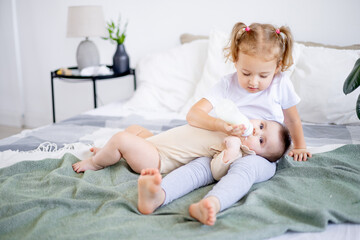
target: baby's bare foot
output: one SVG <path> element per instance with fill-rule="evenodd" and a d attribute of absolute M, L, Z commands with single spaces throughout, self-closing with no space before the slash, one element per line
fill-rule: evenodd
<path fill-rule="evenodd" d="M 206 225 L 214 225 L 216 220 L 217 207 L 215 202 L 213 201 L 212 196 L 208 198 L 202 199 L 201 201 L 190 205 L 189 210 L 190 215 L 202 223 Z"/>
<path fill-rule="evenodd" d="M 157 208 L 164 202 L 165 198 L 165 194 L 161 187 L 162 178 L 158 170 L 159 169 L 143 169 L 140 176 L 138 180 L 138 210 L 143 214 L 150 214 L 154 212 L 156 208 Z"/>
<path fill-rule="evenodd" d="M 226 163 L 235 159 L 239 156 L 240 152 L 240 148 L 241 142 L 239 138 L 234 136 L 229 136 L 224 139 L 225 144 L 226 148 L 224 151 L 224 153 L 223 162 Z"/>
<path fill-rule="evenodd" d="M 102 169 L 102 167 L 97 165 L 93 163 L 92 158 L 88 158 L 90 159 L 83 160 L 72 165 L 73 170 L 78 173 L 83 172 L 87 170 L 97 170 Z"/>

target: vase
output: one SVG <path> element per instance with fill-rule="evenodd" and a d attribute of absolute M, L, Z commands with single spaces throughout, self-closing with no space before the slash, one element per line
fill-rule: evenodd
<path fill-rule="evenodd" d="M 113 68 L 114 74 L 121 74 L 129 71 L 130 70 L 129 63 L 129 57 L 127 53 L 126 52 L 124 44 L 119 44 L 113 57 Z"/>

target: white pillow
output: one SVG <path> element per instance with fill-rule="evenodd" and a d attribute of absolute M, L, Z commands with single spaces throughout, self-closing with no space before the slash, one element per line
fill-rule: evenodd
<path fill-rule="evenodd" d="M 221 77 L 225 75 L 236 71 L 233 62 L 225 60 L 223 48 L 228 44 L 229 35 L 217 30 L 211 30 L 209 37 L 209 43 L 206 63 L 205 64 L 201 78 L 196 87 L 194 94 L 187 102 L 181 111 L 182 113 L 186 114 L 194 103 L 195 103 L 199 100 L 206 94 L 208 90 L 212 88 Z"/>
<path fill-rule="evenodd" d="M 211 30 L 209 40 L 208 54 L 206 62 L 204 68 L 203 74 L 199 82 L 196 87 L 195 93 L 188 101 L 181 111 L 184 115 L 188 112 L 192 105 L 202 98 L 216 83 L 223 76 L 235 72 L 236 70 L 233 62 L 229 60 L 227 62 L 224 53 L 224 49 L 228 44 L 229 39 L 230 35 L 220 31 L 216 30 Z M 293 51 L 293 57 L 295 62 L 299 55 L 299 49 L 295 44 Z M 294 63 L 285 73 L 286 74 L 290 75 L 294 69 Z"/>
<path fill-rule="evenodd" d="M 303 121 L 315 123 L 328 123 L 343 124 L 359 122 L 356 116 L 355 111 L 356 99 L 360 92 L 360 88 L 350 94 L 345 96 L 343 92 L 343 84 L 346 78 L 351 71 L 356 61 L 360 56 L 360 50 L 341 50 L 322 47 L 307 47 L 302 44 L 298 44 L 300 48 L 300 55 L 297 61 L 294 71 L 291 76 L 295 90 L 301 98 L 301 102 L 297 105 L 300 116 Z"/>
<path fill-rule="evenodd" d="M 204 64 L 207 56 L 208 40 L 198 40 L 190 43 L 184 44 L 164 52 L 150 55 L 141 59 L 137 66 L 136 71 L 138 87 L 131 99 L 124 104 L 124 108 L 160 112 L 178 112 L 183 106 L 189 98 L 193 95 L 194 89 L 201 76 Z"/>

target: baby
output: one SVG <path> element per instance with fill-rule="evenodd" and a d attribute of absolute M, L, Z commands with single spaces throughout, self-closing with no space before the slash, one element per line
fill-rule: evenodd
<path fill-rule="evenodd" d="M 287 150 L 290 145 L 289 136 L 289 132 L 285 126 L 275 121 L 259 120 L 250 120 L 254 127 L 252 134 L 246 137 L 239 137 L 229 136 L 222 132 L 211 131 L 187 125 L 180 126 L 158 134 L 154 135 L 146 129 L 140 126 L 135 125 L 131 126 L 125 130 L 114 135 L 110 139 L 102 149 L 93 149 L 94 155 L 90 158 L 73 164 L 73 170 L 79 173 L 88 170 L 97 170 L 115 164 L 123 157 L 129 165 L 135 172 L 140 173 L 142 169 L 153 168 L 157 169 L 163 174 L 167 173 L 199 157 L 213 157 L 212 166 L 212 171 L 214 178 L 218 180 L 225 174 L 231 162 L 244 155 L 251 154 L 256 154 L 265 158 L 272 162 L 278 160 Z"/>

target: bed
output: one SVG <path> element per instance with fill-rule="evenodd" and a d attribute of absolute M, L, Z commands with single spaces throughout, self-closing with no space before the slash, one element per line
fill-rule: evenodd
<path fill-rule="evenodd" d="M 297 43 L 294 49 L 294 67 L 288 72 L 302 101 L 298 107 L 302 118 L 306 142 L 314 156 L 308 162 L 295 162 L 288 156 L 278 161 L 276 175 L 268 181 L 254 185 L 246 196 L 232 207 L 220 213 L 214 226 L 204 226 L 189 216 L 188 206 L 203 197 L 212 186 L 200 188 L 147 216 L 141 215 L 137 209 L 137 183 L 138 175 L 131 170 L 124 160 L 103 170 L 76 174 L 72 169 L 71 164 L 90 155 L 90 146 L 103 146 L 112 135 L 132 124 L 139 124 L 157 133 L 185 123 L 185 115 L 189 108 L 220 76 L 233 71 L 232 65 L 223 61 L 221 51 L 227 35 L 214 29 L 208 37 L 194 40 L 193 36 L 182 35 L 183 44 L 164 52 L 144 57 L 137 66 L 138 89 L 129 100 L 118 101 L 54 124 L 23 132 L 0 141 L 0 239 L 179 239 L 360 239 L 360 125 L 355 114 L 355 102 L 359 91 L 347 96 L 342 95 L 342 83 L 360 54 L 355 45 L 348 49 L 341 49 Z"/>

